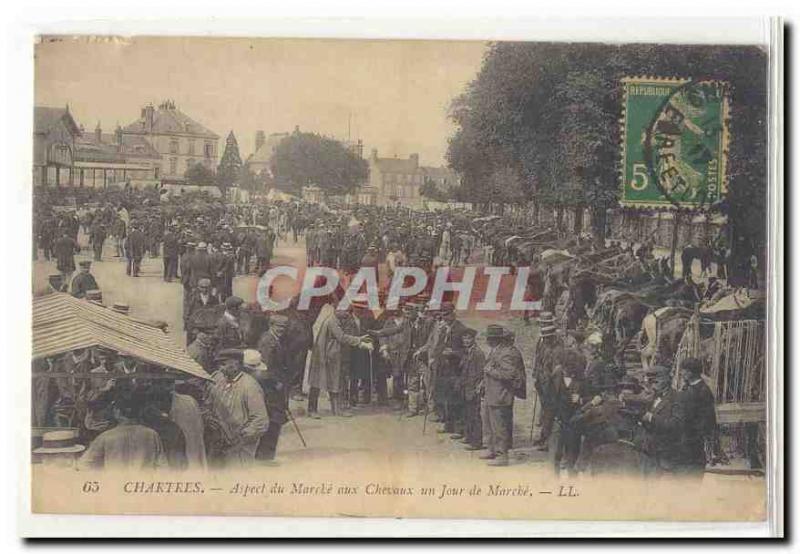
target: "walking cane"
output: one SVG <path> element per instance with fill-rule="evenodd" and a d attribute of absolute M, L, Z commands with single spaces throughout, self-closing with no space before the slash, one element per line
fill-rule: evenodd
<path fill-rule="evenodd" d="M 368 401 L 371 405 L 373 398 L 373 382 L 374 384 L 373 375 L 373 350 L 368 350 L 369 356 L 369 361 L 370 379 L 368 395 Z"/>
<path fill-rule="evenodd" d="M 530 440 L 533 441 L 535 426 L 536 415 L 539 397 L 538 391 L 535 391 L 535 394 L 533 408 L 532 421 L 530 435 Z"/>
<path fill-rule="evenodd" d="M 287 405 L 285 412 L 288 418 L 292 423 L 294 428 L 298 435 L 304 447 L 307 448 L 307 444 L 290 410 Z"/>

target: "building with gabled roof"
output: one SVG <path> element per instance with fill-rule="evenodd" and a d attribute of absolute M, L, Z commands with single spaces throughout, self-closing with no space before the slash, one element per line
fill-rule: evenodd
<path fill-rule="evenodd" d="M 419 156 L 415 153 L 411 154 L 408 159 L 396 158 L 379 158 L 377 149 L 373 149 L 368 160 L 369 166 L 369 179 L 367 187 L 362 187 L 365 197 L 368 193 L 372 197 L 368 203 L 384 206 L 392 206 L 421 207 L 422 203 L 420 188 L 424 181 L 424 173 L 419 164 Z"/>
<path fill-rule="evenodd" d="M 33 185 L 48 185 L 63 186 L 70 185 L 73 180 L 73 163 L 75 151 L 75 141 L 81 132 L 79 127 L 73 118 L 68 107 L 62 108 L 43 106 L 34 106 L 34 115 L 33 137 L 34 141 L 33 162 Z"/>
<path fill-rule="evenodd" d="M 122 128 L 123 137 L 130 136 L 138 136 L 143 138 L 160 154 L 162 161 L 159 173 L 161 181 L 179 183 L 183 182 L 186 169 L 199 162 L 211 170 L 215 170 L 218 162 L 218 135 L 179 110 L 172 100 L 163 101 L 157 108 L 151 104 L 142 108 L 140 118 Z"/>

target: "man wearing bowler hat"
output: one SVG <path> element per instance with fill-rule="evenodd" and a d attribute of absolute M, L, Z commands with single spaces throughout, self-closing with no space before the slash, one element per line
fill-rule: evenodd
<path fill-rule="evenodd" d="M 646 374 L 647 383 L 652 391 L 654 396 L 641 419 L 641 424 L 647 432 L 644 442 L 644 451 L 649 455 L 653 462 L 657 473 L 674 473 L 681 464 L 683 456 L 681 450 L 685 420 L 685 409 L 678 392 L 672 388 L 672 373 L 669 367 L 657 365 L 650 368 Z"/>
<path fill-rule="evenodd" d="M 514 344 L 514 335 L 507 329 L 500 325 L 492 324 L 487 327 L 486 334 L 487 343 L 491 349 L 484 370 L 483 382 L 480 388 L 483 394 L 483 424 L 488 444 L 484 445 L 489 452 L 479 458 L 489 460 L 489 466 L 505 466 L 509 465 L 508 452 L 512 446 L 513 418 L 513 406 L 515 396 L 524 398 L 525 394 L 526 380 L 524 363 L 521 352 Z"/>

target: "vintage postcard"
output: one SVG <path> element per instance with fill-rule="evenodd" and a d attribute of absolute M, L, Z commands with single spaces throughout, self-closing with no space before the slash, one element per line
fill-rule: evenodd
<path fill-rule="evenodd" d="M 32 155 L 32 357 L 30 364 L 30 508 L 33 514 L 334 517 L 762 523 L 773 513 L 775 456 L 783 449 L 774 432 L 776 300 L 773 204 L 782 187 L 773 174 L 775 52 L 769 45 L 617 42 L 333 39 L 246 37 L 42 35 L 35 41 Z"/>

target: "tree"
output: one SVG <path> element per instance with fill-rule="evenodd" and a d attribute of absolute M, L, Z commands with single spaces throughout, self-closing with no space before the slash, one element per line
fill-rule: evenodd
<path fill-rule="evenodd" d="M 474 195 L 475 201 L 484 202 L 498 192 L 487 186 L 496 170 L 509 170 L 518 176 L 518 183 L 508 182 L 511 187 L 520 186 L 526 198 L 540 204 L 591 210 L 593 229 L 598 240 L 604 238 L 606 210 L 618 205 L 622 106 L 622 77 L 640 75 L 679 76 L 696 80 L 721 80 L 730 83 L 730 145 L 728 159 L 729 192 L 726 200 L 711 208 L 727 214 L 732 228 L 732 279 L 742 275 L 752 252 L 762 252 L 766 242 L 766 109 L 767 59 L 764 50 L 749 46 L 703 46 L 640 44 L 616 45 L 569 43 L 504 43 L 491 44 L 477 76 L 451 105 L 450 116 L 457 128 L 450 140 L 447 157 L 450 166 L 461 173 L 464 191 Z"/>
<path fill-rule="evenodd" d="M 184 172 L 184 177 L 188 185 L 203 186 L 216 185 L 216 177 L 214 172 L 201 163 L 195 163 Z"/>
<path fill-rule="evenodd" d="M 240 155 L 237 141 L 233 132 L 231 130 L 226 140 L 225 148 L 217 170 L 217 184 L 224 193 L 226 189 L 239 183 L 242 176 L 243 164 Z"/>
<path fill-rule="evenodd" d="M 259 192 L 267 190 L 267 180 L 268 172 L 263 170 L 258 173 L 253 172 L 249 165 L 245 164 L 240 172 L 239 186 L 244 189 L 253 192 Z"/>
<path fill-rule="evenodd" d="M 444 191 L 438 188 L 435 182 L 431 178 L 426 177 L 423 183 L 420 187 L 420 195 L 440 202 L 447 202 L 449 199 L 449 195 L 447 191 Z"/>
<path fill-rule="evenodd" d="M 353 153 L 340 142 L 317 134 L 295 131 L 277 145 L 270 164 L 276 184 L 280 187 L 298 193 L 304 185 L 316 185 L 329 194 L 344 194 L 350 192 L 368 178 L 368 166 L 366 161 Z"/>

